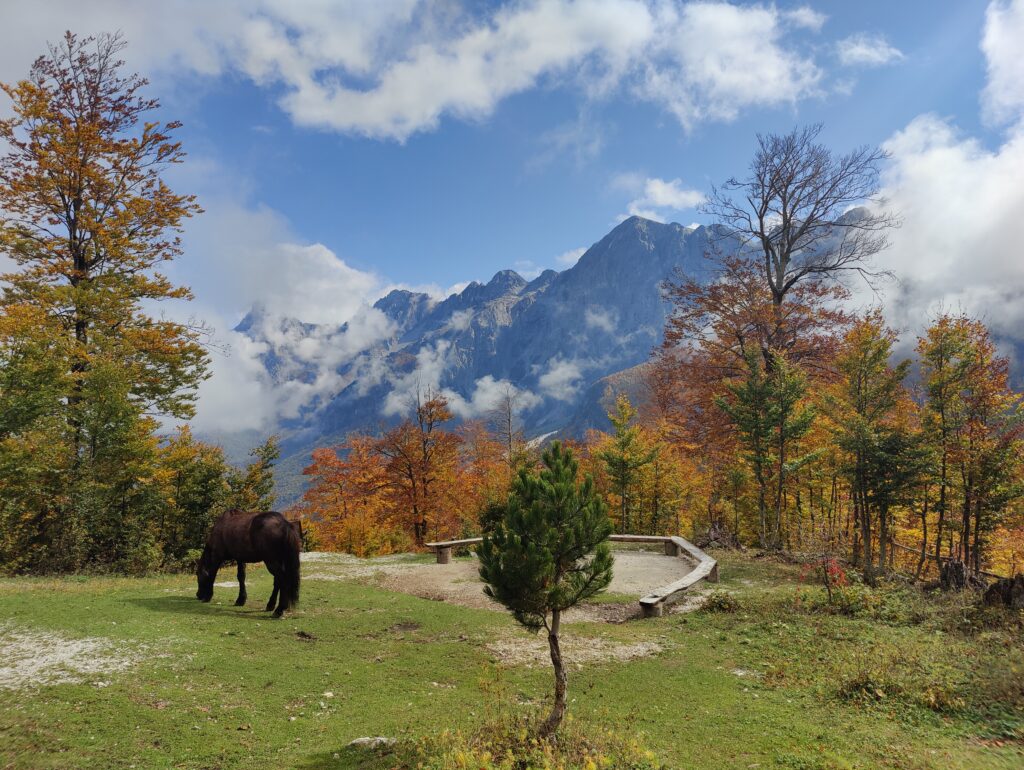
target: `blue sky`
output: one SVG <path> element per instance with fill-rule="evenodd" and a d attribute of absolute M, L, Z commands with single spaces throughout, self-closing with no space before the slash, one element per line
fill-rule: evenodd
<path fill-rule="evenodd" d="M 185 256 L 171 268 L 172 277 L 193 286 L 196 302 L 168 312 L 205 317 L 224 336 L 250 306 L 259 301 L 272 313 L 332 324 L 350 320 L 392 286 L 422 287 L 437 293 L 512 266 L 527 275 L 545 267 L 563 268 L 631 211 L 684 224 L 703 221 L 695 206 L 713 184 L 743 173 L 758 132 L 782 132 L 802 123 L 824 122 L 823 140 L 838 151 L 863 143 L 884 145 L 893 155 L 882 176 L 886 194 L 905 222 L 880 261 L 903 279 L 888 289 L 890 319 L 901 328 L 917 329 L 937 305 L 982 312 L 997 330 L 1018 335 L 1024 319 L 1024 265 L 1016 236 L 1024 206 L 1024 0 L 733 3 L 672 0 L 520 0 L 506 3 L 447 0 L 219 0 L 167 0 L 158 4 L 113 0 L 7 0 L 0 12 L 0 81 L 24 76 L 33 58 L 68 28 L 83 34 L 121 29 L 130 45 L 124 54 L 131 68 L 146 74 L 167 118 L 180 119 L 188 161 L 170 175 L 176 189 L 197 193 L 207 213 L 188 224 Z M 227 339 L 238 348 L 230 367 L 255 372 L 242 340 Z"/>
<path fill-rule="evenodd" d="M 324 243 L 357 269 L 378 271 L 393 281 L 448 286 L 524 262 L 557 268 L 556 256 L 599 239 L 639 194 L 622 182 L 627 175 L 680 180 L 686 188 L 700 190 L 742 171 L 757 131 L 784 131 L 799 123 L 824 121 L 826 141 L 838 148 L 882 141 L 921 112 L 954 117 L 961 128 L 991 144 L 1000 141 L 980 120 L 979 95 L 985 80 L 985 62 L 978 45 L 984 20 L 984 2 L 945 3 L 946 13 L 934 13 L 934 3 L 884 3 L 826 3 L 820 9 L 829 16 L 819 32 L 788 29 L 783 39 L 822 68 L 818 92 L 793 102 L 741 109 L 735 120 L 704 120 L 687 129 L 660 104 L 637 98 L 626 91 L 591 99 L 571 77 L 540 77 L 536 86 L 499 101 L 489 115 L 467 119 L 451 115 L 401 141 L 298 126 L 277 102 L 288 91 L 281 83 L 262 87 L 234 74 L 200 83 L 201 96 L 186 100 L 171 93 L 164 102 L 187 123 L 183 136 L 192 153 L 215 159 L 251 189 L 249 199 L 282 213 L 304 241 Z M 842 66 L 833 48 L 837 41 L 859 33 L 881 36 L 903 56 L 886 64 Z M 659 214 L 686 224 L 702 219 L 694 210 L 664 208 Z"/>

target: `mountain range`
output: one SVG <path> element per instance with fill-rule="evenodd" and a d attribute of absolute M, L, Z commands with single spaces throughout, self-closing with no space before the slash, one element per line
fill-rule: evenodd
<path fill-rule="evenodd" d="M 430 390 L 445 394 L 457 419 L 484 417 L 506 396 L 512 396 L 522 426 L 528 438 L 559 432 L 573 434 L 608 424 L 600 401 L 609 380 L 647 360 L 661 339 L 668 309 L 661 295 L 661 283 L 680 271 L 702 279 L 712 232 L 704 226 L 692 228 L 630 216 L 583 253 L 575 265 L 563 271 L 546 270 L 529 281 L 511 269 L 498 272 L 486 283 L 473 282 L 440 302 L 425 293 L 395 289 L 339 327 L 305 323 L 298 319 L 275 318 L 255 307 L 235 329 L 261 346 L 261 362 L 286 401 L 280 432 L 283 452 L 277 475 L 283 503 L 301 495 L 301 472 L 313 447 L 338 444 L 352 431 L 376 431 L 408 415 L 416 393 Z"/>

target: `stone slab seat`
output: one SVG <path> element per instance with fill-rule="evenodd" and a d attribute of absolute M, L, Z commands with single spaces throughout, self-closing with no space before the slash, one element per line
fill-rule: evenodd
<path fill-rule="evenodd" d="M 642 543 L 663 543 L 666 556 L 681 557 L 694 564 L 694 569 L 681 579 L 670 584 L 657 589 L 639 600 L 644 617 L 654 617 L 662 615 L 665 607 L 676 601 L 692 586 L 702 580 L 710 582 L 718 582 L 718 566 L 716 561 L 695 545 L 680 537 L 651 536 L 643 535 L 613 534 L 608 539 L 613 542 Z M 473 538 L 425 543 L 427 547 L 434 549 L 438 564 L 450 564 L 452 548 L 474 545 L 482 542 L 482 538 Z"/>

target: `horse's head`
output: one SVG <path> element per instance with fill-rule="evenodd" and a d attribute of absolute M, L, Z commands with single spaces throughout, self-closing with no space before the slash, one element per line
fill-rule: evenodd
<path fill-rule="evenodd" d="M 198 589 L 196 594 L 196 598 L 202 601 L 207 602 L 212 599 L 213 591 L 213 586 L 216 574 L 215 566 L 211 550 L 208 545 L 204 550 L 198 562 L 196 576 L 197 574 Z"/>

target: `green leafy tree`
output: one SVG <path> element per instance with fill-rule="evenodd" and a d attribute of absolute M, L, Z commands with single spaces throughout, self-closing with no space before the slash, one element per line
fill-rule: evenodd
<path fill-rule="evenodd" d="M 611 582 L 613 561 L 608 540 L 612 530 L 605 503 L 596 492 L 591 477 L 577 483 L 578 464 L 570 450 L 555 441 L 542 457 L 543 467 L 539 474 L 523 469 L 513 483 L 504 517 L 485 536 L 479 552 L 481 577 L 486 584 L 485 593 L 508 608 L 518 622 L 531 631 L 547 630 L 550 653 L 555 679 L 555 697 L 551 713 L 541 728 L 542 737 L 551 736 L 558 728 L 566 711 L 567 674 L 560 647 L 560 625 L 562 613 L 579 602 L 602 591 Z"/>
<path fill-rule="evenodd" d="M 230 490 L 226 503 L 226 508 L 247 511 L 267 511 L 272 509 L 276 501 L 273 471 L 274 465 L 281 455 L 277 435 L 272 435 L 262 444 L 251 450 L 250 455 L 254 458 L 244 471 L 235 470 L 228 479 Z"/>
<path fill-rule="evenodd" d="M 616 397 L 615 408 L 607 414 L 614 430 L 611 446 L 599 453 L 599 459 L 605 464 L 612 489 L 619 499 L 619 524 L 622 532 L 630 532 L 633 525 L 632 517 L 634 500 L 634 490 L 640 478 L 643 469 L 653 463 L 659 453 L 658 448 L 647 448 L 641 440 L 640 429 L 634 422 L 637 412 L 630 402 L 627 395 L 621 393 Z"/>
<path fill-rule="evenodd" d="M 223 511 L 229 490 L 228 481 L 230 470 L 220 447 L 209 445 L 195 439 L 186 425 L 160 447 L 159 462 L 167 504 L 160 509 L 158 526 L 166 563 L 180 563 L 188 557 L 189 551 L 202 548 L 208 531 L 214 519 Z"/>
<path fill-rule="evenodd" d="M 814 407 L 801 404 L 807 389 L 806 378 L 780 354 L 771 354 L 771 368 L 763 367 L 760 356 L 753 350 L 746 354 L 746 377 L 726 384 L 729 397 L 719 397 L 715 402 L 732 420 L 744 450 L 744 455 L 758 485 L 758 506 L 760 525 L 760 543 L 762 548 L 776 550 L 782 546 L 781 527 L 785 488 L 788 477 L 815 458 L 819 452 L 792 455 L 792 446 L 810 430 L 816 415 Z M 768 495 L 774 491 L 774 504 L 769 508 Z"/>

